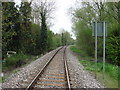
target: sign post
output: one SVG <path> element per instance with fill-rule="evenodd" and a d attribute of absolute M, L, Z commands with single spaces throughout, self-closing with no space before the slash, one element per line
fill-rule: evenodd
<path fill-rule="evenodd" d="M 104 82 L 104 78 L 105 66 L 105 36 L 106 38 L 105 31 L 105 22 L 102 23 L 104 24 L 103 27 L 104 25 L 103 29 L 104 27 L 103 32 L 103 74 L 102 76 L 103 80 L 103 84 Z"/>
<path fill-rule="evenodd" d="M 107 35 L 107 24 L 104 20 L 104 22 L 93 22 L 92 27 L 92 36 L 95 36 L 95 78 L 97 78 L 97 37 L 102 37 L 103 35 L 103 70 L 102 73 L 103 71 L 102 76 L 103 82 L 104 84 L 104 79 L 105 65 L 105 38 Z"/>
<path fill-rule="evenodd" d="M 97 22 L 95 22 L 95 80 L 97 77 Z"/>

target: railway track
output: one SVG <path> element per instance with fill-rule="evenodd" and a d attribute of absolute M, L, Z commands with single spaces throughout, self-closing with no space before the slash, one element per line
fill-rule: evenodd
<path fill-rule="evenodd" d="M 69 90 L 71 89 L 70 84 L 70 82 L 68 74 L 69 74 L 68 70 L 66 55 L 65 56 L 66 52 L 66 47 L 63 47 L 59 49 L 48 61 L 40 71 L 31 82 L 27 87 L 26 90 L 30 90 L 36 88 L 68 88 Z"/>

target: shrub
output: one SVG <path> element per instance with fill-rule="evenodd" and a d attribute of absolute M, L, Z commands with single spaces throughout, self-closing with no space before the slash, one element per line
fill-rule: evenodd
<path fill-rule="evenodd" d="M 17 54 L 16 54 L 10 57 L 6 58 L 6 60 L 3 64 L 3 69 L 6 69 L 10 67 L 20 67 L 21 65 L 26 63 L 26 59 L 30 57 L 26 55 L 22 54 L 24 53 L 19 53 Z"/>
<path fill-rule="evenodd" d="M 119 31 L 120 27 L 119 25 L 119 28 L 117 28 L 111 32 L 110 36 L 108 37 L 107 41 L 106 45 L 107 43 L 106 47 L 107 51 L 106 49 L 107 56 L 107 59 L 111 62 L 115 64 L 116 64 L 120 65 L 120 29 Z"/>

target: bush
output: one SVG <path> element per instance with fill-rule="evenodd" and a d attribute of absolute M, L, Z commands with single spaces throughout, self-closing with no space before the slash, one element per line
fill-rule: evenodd
<path fill-rule="evenodd" d="M 26 55 L 23 54 L 23 53 L 20 53 L 16 54 L 10 57 L 6 58 L 6 60 L 7 61 L 3 62 L 3 69 L 8 69 L 10 67 L 20 67 L 21 65 L 26 63 L 26 59 L 30 57 Z"/>
<path fill-rule="evenodd" d="M 120 27 L 119 25 L 119 28 L 117 28 L 111 32 L 110 36 L 108 37 L 107 41 L 106 45 L 107 43 L 106 47 L 107 51 L 106 49 L 107 56 L 107 59 L 111 62 L 115 64 L 116 64 L 120 65 L 120 29 L 119 31 Z"/>
<path fill-rule="evenodd" d="M 94 38 L 92 36 L 92 30 L 84 27 L 80 28 L 80 26 L 77 30 L 77 45 L 81 50 L 82 48 L 82 52 L 83 51 L 89 56 L 94 56 Z M 78 26 L 82 24 L 80 23 L 78 23 Z"/>

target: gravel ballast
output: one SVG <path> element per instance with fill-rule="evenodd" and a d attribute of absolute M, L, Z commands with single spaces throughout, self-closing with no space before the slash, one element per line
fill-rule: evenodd
<path fill-rule="evenodd" d="M 76 57 L 70 49 L 70 47 L 69 45 L 66 49 L 66 56 L 68 65 L 69 73 L 70 80 L 71 86 L 71 88 L 103 88 L 103 87 L 89 72 L 83 69 L 84 67 L 80 63 L 77 57 L 77 55 Z M 15 73 L 14 73 L 3 83 L 2 87 L 5 88 L 26 88 L 30 82 L 37 74 L 45 64 L 50 58 L 50 57 L 54 55 L 57 50 L 61 48 L 61 47 L 58 48 L 50 52 L 38 59 L 32 62 L 28 65 L 20 69 L 19 72 Z M 60 56 L 58 60 L 63 57 Z"/>
<path fill-rule="evenodd" d="M 91 74 L 87 71 L 82 69 L 84 68 L 82 64 L 81 65 L 77 57 L 78 56 L 73 55 L 73 53 L 70 49 L 70 45 L 68 48 L 67 46 L 66 53 L 67 61 L 68 65 L 70 78 L 71 82 L 72 86 L 71 84 L 72 88 L 103 88 L 103 87 Z"/>
<path fill-rule="evenodd" d="M 67 83 L 65 75 L 64 62 L 63 58 L 64 54 L 64 49 L 66 48 L 62 48 L 56 55 L 49 64 L 46 68 L 37 82 L 37 85 L 36 83 L 35 88 L 63 88 L 67 87 L 66 84 Z M 54 80 L 59 80 L 57 82 Z M 64 82 L 59 81 L 61 80 Z"/>
<path fill-rule="evenodd" d="M 60 47 L 46 54 L 40 58 L 32 62 L 28 65 L 20 69 L 19 72 L 15 73 L 14 73 L 2 84 L 2 88 L 25 88 L 30 82 L 37 74 L 45 64 L 50 58 L 50 57 L 54 55 L 55 53 Z"/>

